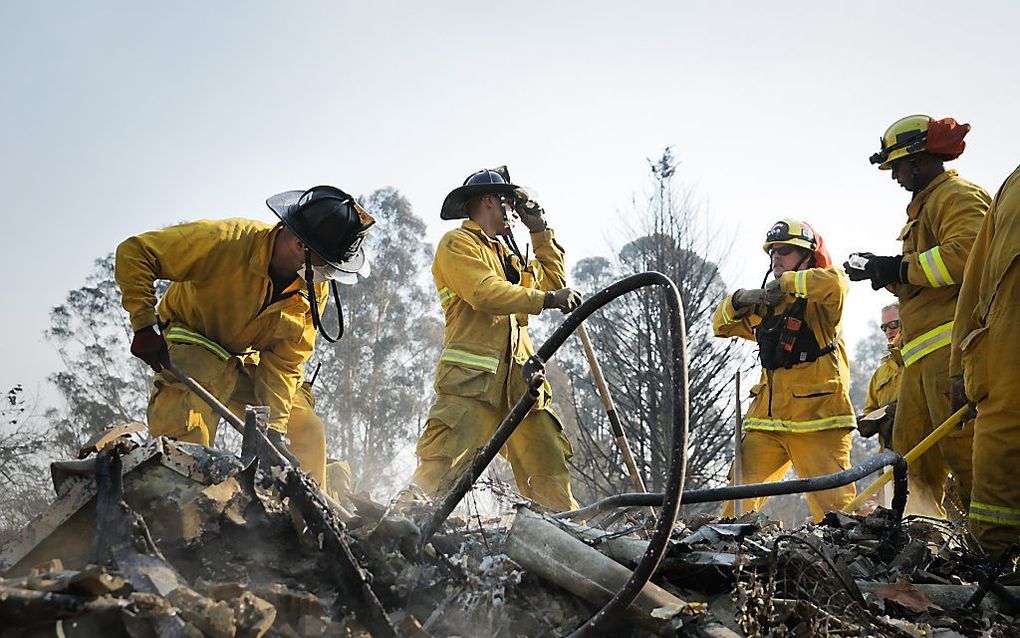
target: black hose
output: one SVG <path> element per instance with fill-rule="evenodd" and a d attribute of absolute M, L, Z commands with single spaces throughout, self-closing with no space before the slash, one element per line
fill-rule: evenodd
<path fill-rule="evenodd" d="M 884 467 L 891 465 L 894 469 L 894 494 L 891 506 L 898 519 L 902 517 L 907 495 L 907 465 L 901 454 L 891 451 L 884 451 L 851 468 L 822 476 L 784 481 L 692 490 L 682 493 L 681 504 L 703 503 L 827 490 L 855 482 Z M 588 518 L 604 511 L 621 507 L 656 506 L 662 503 L 665 495 L 661 492 L 625 493 L 608 497 L 584 508 L 555 514 L 553 518 Z"/>
<path fill-rule="evenodd" d="M 572 638 L 598 635 L 607 629 L 607 623 L 617 618 L 631 603 L 658 567 L 677 518 L 685 478 L 688 419 L 688 365 L 687 344 L 682 301 L 675 285 L 669 278 L 659 272 L 646 272 L 627 277 L 603 289 L 586 300 L 569 315 L 524 367 L 524 377 L 529 389 L 519 400 L 488 442 L 476 454 L 470 466 L 438 502 L 431 518 L 419 526 L 423 546 L 446 519 L 506 442 L 536 402 L 544 374 L 544 365 L 580 324 L 596 311 L 618 297 L 647 286 L 660 286 L 663 290 L 669 310 L 671 388 L 672 392 L 672 430 L 670 462 L 665 483 L 667 490 L 658 502 L 662 507 L 656 528 L 645 552 L 627 582 L 603 608 L 572 634 Z"/>

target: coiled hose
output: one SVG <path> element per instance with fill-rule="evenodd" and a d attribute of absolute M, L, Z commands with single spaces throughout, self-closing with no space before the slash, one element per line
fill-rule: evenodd
<path fill-rule="evenodd" d="M 685 479 L 689 413 L 687 340 L 682 300 L 674 282 L 660 272 L 644 272 L 627 277 L 603 289 L 586 300 L 572 312 L 524 366 L 524 375 L 528 390 L 517 402 L 491 438 L 476 454 L 470 466 L 437 503 L 432 516 L 419 527 L 423 547 L 462 499 L 535 404 L 544 376 L 544 365 L 581 323 L 593 313 L 617 298 L 645 287 L 657 286 L 662 289 L 668 309 L 667 315 L 670 337 L 670 357 L 669 364 L 672 399 L 672 423 L 670 461 L 658 521 L 647 548 L 628 581 L 607 604 L 570 636 L 574 638 L 601 635 L 621 612 L 628 607 L 656 570 L 662 558 L 676 521 Z"/>

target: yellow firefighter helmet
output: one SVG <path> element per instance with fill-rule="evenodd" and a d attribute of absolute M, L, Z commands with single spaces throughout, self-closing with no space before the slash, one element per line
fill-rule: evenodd
<path fill-rule="evenodd" d="M 814 252 L 818 246 L 816 235 L 810 226 L 802 221 L 790 218 L 786 218 L 775 223 L 767 233 L 763 249 L 767 254 L 773 245 L 784 244 L 795 246 Z"/>
<path fill-rule="evenodd" d="M 878 164 L 881 170 L 890 170 L 892 162 L 903 157 L 925 150 L 929 127 L 933 119 L 929 115 L 917 114 L 901 118 L 888 127 L 880 141 L 881 147 L 879 151 L 870 157 L 871 164 Z"/>

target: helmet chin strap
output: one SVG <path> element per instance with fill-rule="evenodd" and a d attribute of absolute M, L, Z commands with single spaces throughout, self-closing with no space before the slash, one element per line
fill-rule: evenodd
<path fill-rule="evenodd" d="M 312 317 L 313 326 L 327 342 L 336 343 L 341 339 L 344 333 L 344 318 L 335 280 L 330 279 L 329 282 L 338 317 L 338 333 L 334 336 L 329 335 L 321 321 L 318 304 L 313 282 L 314 278 L 314 273 L 312 268 L 311 251 L 305 247 L 305 267 L 303 276 L 307 289 Z"/>
<path fill-rule="evenodd" d="M 805 253 L 797 264 L 790 270 L 793 271 L 798 271 L 800 268 L 809 258 L 812 259 L 814 258 L 814 253 L 809 251 Z M 767 282 L 769 276 L 773 271 L 771 264 L 765 274 L 760 287 L 764 288 Z"/>
<path fill-rule="evenodd" d="M 916 195 L 921 189 L 919 186 L 920 169 L 919 169 L 916 155 L 911 155 L 906 158 L 910 166 L 911 176 L 911 192 Z"/>

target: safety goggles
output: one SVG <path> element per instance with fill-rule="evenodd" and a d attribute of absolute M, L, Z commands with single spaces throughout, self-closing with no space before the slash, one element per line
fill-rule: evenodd
<path fill-rule="evenodd" d="M 769 248 L 768 254 L 771 256 L 775 254 L 782 256 L 787 256 L 791 254 L 795 251 L 795 247 L 788 245 L 777 245 Z"/>
<path fill-rule="evenodd" d="M 900 320 L 892 320 L 886 323 L 880 324 L 880 328 L 883 332 L 890 329 L 900 329 Z"/>

